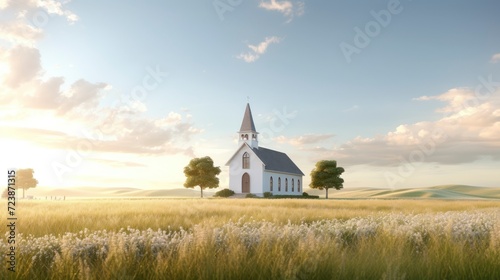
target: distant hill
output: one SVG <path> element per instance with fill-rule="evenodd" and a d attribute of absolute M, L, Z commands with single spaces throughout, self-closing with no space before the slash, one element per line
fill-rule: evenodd
<path fill-rule="evenodd" d="M 333 190 L 329 191 L 329 198 L 352 199 L 500 199 L 500 188 L 495 188 L 479 187 L 463 185 L 443 185 L 438 186 L 419 188 L 395 189 L 367 188 L 346 188 L 339 191 Z M 200 197 L 200 192 L 199 188 L 193 189 L 182 188 L 170 189 L 149 189 L 127 188 L 85 187 L 58 189 L 38 187 L 33 189 L 29 189 L 26 194 L 40 198 L 51 197 L 83 198 L 100 197 L 166 197 L 195 198 Z M 306 189 L 305 191 L 311 195 L 317 195 L 324 197 L 325 191 Z M 208 197 L 213 196 L 215 192 L 205 190 L 203 196 Z"/>
<path fill-rule="evenodd" d="M 86 187 L 66 188 L 48 188 L 38 187 L 33 189 L 29 189 L 26 194 L 41 198 L 50 197 L 61 197 L 66 196 L 67 198 L 82 197 L 128 197 L 176 197 L 193 198 L 200 197 L 200 189 L 194 189 L 180 188 L 172 189 L 149 189 L 127 188 Z M 204 190 L 204 197 L 209 197 L 213 196 L 215 192 Z"/>
<path fill-rule="evenodd" d="M 369 188 L 346 188 L 339 191 L 333 190 L 329 190 L 329 198 L 347 198 L 359 199 L 363 198 L 394 199 L 472 199 L 500 199 L 500 188 L 479 187 L 463 185 L 441 185 L 443 186 L 438 186 L 419 188 L 391 189 Z M 313 195 L 319 195 L 324 198 L 325 191 L 323 191 L 308 189 L 305 191 Z"/>

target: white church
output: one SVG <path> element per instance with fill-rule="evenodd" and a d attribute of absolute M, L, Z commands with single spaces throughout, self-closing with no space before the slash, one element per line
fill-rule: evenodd
<path fill-rule="evenodd" d="M 264 192 L 269 192 L 275 195 L 301 195 L 303 190 L 302 187 L 302 178 L 304 174 L 290 158 L 284 153 L 258 146 L 258 133 L 255 127 L 249 103 L 247 104 L 241 127 L 238 133 L 239 137 L 238 149 L 225 165 L 229 167 L 229 188 L 238 194 L 245 193 L 251 193 L 259 196 L 263 196 Z"/>

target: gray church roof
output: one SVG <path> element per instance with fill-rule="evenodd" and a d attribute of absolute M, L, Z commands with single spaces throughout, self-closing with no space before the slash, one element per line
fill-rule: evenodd
<path fill-rule="evenodd" d="M 265 165 L 266 170 L 282 172 L 290 173 L 295 174 L 304 175 L 303 173 L 288 156 L 284 153 L 269 149 L 260 147 L 258 148 L 252 148 L 253 151 Z"/>
<path fill-rule="evenodd" d="M 249 131 L 256 132 L 256 130 L 253 119 L 250 107 L 251 106 L 247 103 L 246 109 L 245 111 L 243 120 L 241 125 L 240 132 L 245 132 Z"/>

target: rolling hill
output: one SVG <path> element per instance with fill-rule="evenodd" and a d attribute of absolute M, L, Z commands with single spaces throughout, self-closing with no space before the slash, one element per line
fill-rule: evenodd
<path fill-rule="evenodd" d="M 339 191 L 333 190 L 329 191 L 329 198 L 346 199 L 500 199 L 500 188 L 495 188 L 479 187 L 463 185 L 443 185 L 437 186 L 420 188 L 394 189 L 366 188 L 346 188 Z M 200 193 L 199 189 L 188 189 L 184 188 L 168 189 L 150 189 L 128 188 L 85 187 L 71 188 L 60 188 L 56 189 L 52 188 L 36 187 L 38 188 L 28 190 L 26 194 L 37 198 L 54 197 L 60 198 L 64 197 L 69 198 L 106 198 L 104 197 L 129 198 L 164 197 L 195 198 L 200 197 Z M 325 191 L 306 189 L 309 194 L 324 197 Z M 206 191 L 203 196 L 208 197 L 214 196 L 215 190 Z"/>
<path fill-rule="evenodd" d="M 371 199 L 406 199 L 500 199 L 500 188 L 479 187 L 463 185 L 441 185 L 443 186 L 438 186 L 419 188 L 391 189 L 367 188 L 357 188 L 351 189 L 347 188 L 339 191 L 333 190 L 329 191 L 329 198 L 358 199 L 368 198 Z M 325 191 L 313 190 L 309 190 L 309 194 L 324 196 Z"/>
<path fill-rule="evenodd" d="M 28 190 L 26 194 L 39 198 L 51 197 L 82 198 L 116 197 L 170 197 L 195 198 L 200 197 L 200 189 L 194 189 L 179 188 L 173 189 L 150 189 L 128 188 L 85 187 L 69 188 L 50 188 L 36 187 L 38 188 Z M 204 190 L 204 197 L 211 197 L 216 192 Z"/>

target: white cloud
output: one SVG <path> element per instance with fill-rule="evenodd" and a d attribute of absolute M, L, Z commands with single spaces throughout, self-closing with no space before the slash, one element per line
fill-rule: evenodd
<path fill-rule="evenodd" d="M 35 13 L 43 11 L 43 12 L 47 13 L 47 16 L 56 15 L 64 17 L 70 24 L 79 20 L 78 16 L 71 11 L 67 9 L 63 6 L 70 2 L 69 0 L 64 1 L 48 0 L 0 0 L 0 9 L 5 10 L 15 10 L 17 14 L 26 17 L 32 18 L 36 16 L 43 17 L 42 15 Z"/>
<path fill-rule="evenodd" d="M 30 25 L 25 24 L 22 20 L 14 20 L 16 21 L 5 23 L 0 25 L 0 38 L 6 41 L 14 44 L 18 44 L 30 46 L 33 46 L 37 40 L 41 39 L 42 35 L 42 31 L 40 28 L 36 28 Z"/>
<path fill-rule="evenodd" d="M 294 3 L 291 1 L 284 1 L 270 0 L 269 2 L 263 1 L 259 2 L 259 7 L 269 11 L 276 11 L 283 14 L 284 16 L 288 18 L 287 22 L 290 22 L 294 16 L 303 16 L 305 9 L 305 3 L 300 1 Z"/>
<path fill-rule="evenodd" d="M 464 114 L 469 113 L 473 110 L 476 110 L 482 101 L 492 95 L 490 92 L 485 95 L 478 90 L 483 88 L 482 87 L 478 87 L 475 92 L 467 88 L 455 88 L 448 91 L 440 95 L 436 96 L 422 96 L 413 100 L 421 101 L 438 100 L 448 104 L 444 107 L 440 108 L 436 111 L 443 113 L 453 113 Z M 493 82 L 490 84 L 494 85 L 497 83 Z M 491 85 L 487 86 L 491 88 Z"/>
<path fill-rule="evenodd" d="M 499 63 L 500 61 L 500 53 L 496 53 L 498 54 L 494 54 L 491 58 L 490 62 L 493 63 Z"/>
<path fill-rule="evenodd" d="M 78 16 L 69 10 L 64 9 L 62 3 L 54 0 L 38 0 L 36 5 L 44 9 L 50 14 L 55 14 L 60 16 L 64 16 L 68 22 L 73 23 L 77 21 L 78 20 Z M 65 4 L 70 1 L 67 1 L 63 4 Z"/>
<path fill-rule="evenodd" d="M 48 148 L 53 150 L 70 149 L 79 143 L 90 143 L 92 151 L 108 153 L 155 154 L 181 154 L 193 156 L 193 149 L 189 146 L 190 136 L 202 132 L 191 123 L 191 117 L 183 118 L 181 114 L 172 112 L 164 118 L 152 118 L 145 116 L 147 108 L 143 100 L 126 99 L 118 97 L 112 108 L 103 101 L 111 86 L 101 82 L 90 82 L 82 78 L 66 86 L 64 77 L 46 77 L 41 60 L 41 55 L 35 44 L 43 35 L 43 29 L 33 29 L 27 19 L 33 11 L 43 10 L 50 14 L 64 17 L 73 23 L 78 17 L 63 7 L 68 2 L 25 0 L 0 2 L 1 7 L 18 16 L 4 22 L 0 27 L 0 37 L 12 44 L 0 47 L 0 131 L 0 135 L 2 139 L 31 144 L 32 146 Z M 24 43 L 20 38 L 25 38 Z"/>
<path fill-rule="evenodd" d="M 101 97 L 101 92 L 107 85 L 103 83 L 91 83 L 83 79 L 77 81 L 70 85 L 66 91 L 62 91 L 61 87 L 64 83 L 64 78 L 60 77 L 49 77 L 45 79 L 41 78 L 44 73 L 41 64 L 41 56 L 38 49 L 31 47 L 18 45 L 0 54 L 7 66 L 6 74 L 0 82 L 0 94 L 5 98 L 0 98 L 0 105 L 16 104 L 27 109 L 34 109 L 51 110 L 59 114 L 63 115 L 71 111 L 85 111 L 93 108 L 98 105 Z"/>
<path fill-rule="evenodd" d="M 76 108 L 87 111 L 96 108 L 99 104 L 100 99 L 102 90 L 106 87 L 106 83 L 92 83 L 87 81 L 83 79 L 80 79 L 72 84 L 69 90 L 64 92 L 55 100 L 59 103 L 57 109 L 59 113 L 63 114 Z M 134 104 L 131 104 L 132 107 Z"/>
<path fill-rule="evenodd" d="M 11 139 L 21 142 L 27 142 L 39 146 L 51 149 L 72 149 L 79 143 L 91 144 L 91 150 L 95 152 L 141 154 L 193 154 L 191 147 L 185 144 L 190 141 L 192 135 L 198 134 L 202 131 L 197 128 L 188 120 L 179 120 L 174 123 L 166 123 L 153 118 L 148 118 L 142 115 L 132 115 L 117 108 L 113 109 L 108 108 L 100 109 L 96 107 L 90 108 L 87 114 L 67 114 L 63 116 L 57 115 L 53 110 L 29 109 L 16 110 L 16 108 L 3 106 L 3 110 L 0 116 L 0 138 L 5 139 Z"/>
<path fill-rule="evenodd" d="M 259 5 L 259 7 L 272 11 L 277 11 L 284 14 L 285 15 L 291 15 L 293 11 L 293 5 L 291 1 L 284 1 L 270 0 L 270 2 L 261 1 Z"/>
<path fill-rule="evenodd" d="M 182 119 L 182 116 L 179 114 L 174 112 L 170 112 L 166 118 L 165 120 L 167 124 L 178 123 L 180 123 Z"/>
<path fill-rule="evenodd" d="M 183 122 L 183 118 L 181 114 L 174 112 L 170 112 L 166 117 L 159 119 L 156 120 L 155 124 L 160 127 L 165 126 L 167 126 L 179 124 Z M 186 115 L 186 119 L 190 119 L 190 115 Z"/>
<path fill-rule="evenodd" d="M 281 38 L 275 37 L 277 36 L 273 36 L 271 37 L 266 37 L 264 41 L 256 45 L 247 45 L 250 50 L 250 51 L 246 53 L 242 53 L 237 56 L 238 59 L 241 59 L 248 63 L 250 63 L 256 61 L 261 55 L 265 53 L 270 44 L 277 43 L 281 42 Z"/>
<path fill-rule="evenodd" d="M 35 78 L 41 71 L 40 54 L 38 50 L 34 48 L 21 46 L 19 45 L 5 52 L 2 56 L 5 57 L 5 63 L 7 64 L 8 72 L 3 81 L 0 82 L 5 82 L 9 87 L 14 89 L 19 87 L 22 84 Z"/>
<path fill-rule="evenodd" d="M 0 0 L 0 9 L 6 20 L 3 20 L 0 25 L 0 39 L 4 40 L 15 45 L 20 44 L 28 46 L 33 46 L 43 35 L 42 27 L 56 16 L 64 17 L 71 25 L 78 20 L 78 16 L 64 7 L 69 1 L 43 0 Z"/>
<path fill-rule="evenodd" d="M 445 113 L 443 117 L 435 121 L 425 121 L 408 124 L 402 124 L 386 134 L 367 138 L 357 137 L 345 144 L 331 149 L 311 149 L 311 152 L 317 155 L 315 159 L 331 156 L 341 161 L 346 165 L 397 166 L 413 157 L 424 162 L 432 162 L 442 164 L 457 164 L 470 163 L 485 158 L 489 158 L 493 160 L 500 160 L 500 89 L 496 88 L 490 95 L 479 95 L 471 89 L 465 88 L 454 88 L 440 95 L 434 96 L 423 96 L 417 100 L 439 100 L 446 104 L 437 111 Z"/>

